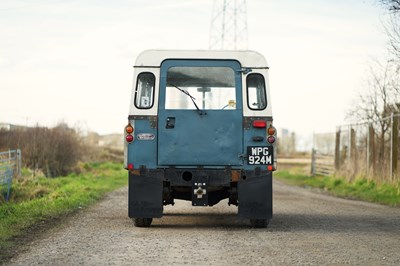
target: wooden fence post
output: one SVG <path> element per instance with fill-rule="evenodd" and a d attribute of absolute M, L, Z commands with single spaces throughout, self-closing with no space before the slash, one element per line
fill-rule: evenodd
<path fill-rule="evenodd" d="M 21 170 L 22 164 L 21 166 L 22 161 L 21 156 L 22 158 L 22 154 L 20 149 L 17 149 L 17 157 L 18 155 L 17 162 L 18 163 L 17 174 L 19 176 L 21 176 Z"/>
<path fill-rule="evenodd" d="M 375 173 L 375 133 L 372 124 L 369 125 L 368 137 L 367 158 L 368 156 L 367 161 L 368 165 L 367 166 L 367 174 L 370 174 L 370 169 L 373 176 Z"/>
<path fill-rule="evenodd" d="M 313 176 L 315 175 L 315 171 L 316 155 L 316 151 L 313 147 L 312 151 L 311 162 L 311 175 Z"/>
<path fill-rule="evenodd" d="M 340 126 L 336 132 L 335 141 L 335 156 L 334 160 L 335 164 L 335 171 L 338 171 L 340 167 L 340 137 L 341 133 Z"/>
<path fill-rule="evenodd" d="M 391 154 L 390 171 L 391 181 L 393 182 L 397 174 L 398 152 L 398 117 L 394 117 L 394 113 L 392 113 L 391 116 Z"/>
<path fill-rule="evenodd" d="M 356 133 L 355 129 L 351 128 L 350 133 L 350 155 L 351 163 L 354 167 L 354 174 L 358 173 L 357 172 L 357 155 L 356 138 Z"/>

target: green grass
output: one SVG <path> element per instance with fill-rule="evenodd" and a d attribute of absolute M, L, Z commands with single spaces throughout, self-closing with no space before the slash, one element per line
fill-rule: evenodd
<path fill-rule="evenodd" d="M 372 180 L 368 180 L 364 178 L 357 178 L 353 181 L 349 182 L 344 178 L 338 177 L 318 176 L 314 176 L 307 175 L 299 169 L 293 168 L 293 169 L 277 171 L 274 175 L 277 179 L 281 180 L 288 184 L 306 187 L 310 187 L 319 188 L 336 196 L 347 198 L 356 199 L 393 206 L 400 206 L 400 181 L 396 184 L 391 184 L 385 183 L 379 184 Z"/>
<path fill-rule="evenodd" d="M 82 165 L 82 174 L 72 174 L 66 177 L 51 178 L 39 177 L 26 177 L 13 181 L 12 192 L 12 196 L 9 202 L 0 201 L 0 259 L 4 250 L 12 248 L 16 244 L 14 239 L 29 233 L 29 229 L 40 223 L 46 222 L 52 219 L 62 217 L 79 209 L 87 206 L 95 202 L 104 196 L 108 192 L 114 190 L 127 184 L 127 172 L 123 169 L 121 164 L 111 163 L 93 163 Z"/>

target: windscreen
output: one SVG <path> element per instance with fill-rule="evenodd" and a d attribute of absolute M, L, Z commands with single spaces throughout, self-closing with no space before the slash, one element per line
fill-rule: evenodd
<path fill-rule="evenodd" d="M 166 100 L 165 105 L 165 109 L 196 109 L 196 105 L 192 102 L 194 101 L 200 109 L 217 110 L 231 110 L 236 109 L 235 76 L 233 69 L 228 67 L 189 67 L 172 67 L 168 69 L 167 74 Z"/>

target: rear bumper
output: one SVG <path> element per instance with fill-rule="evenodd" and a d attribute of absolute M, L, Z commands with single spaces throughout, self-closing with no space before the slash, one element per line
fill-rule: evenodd
<path fill-rule="evenodd" d="M 254 170 L 232 169 L 230 166 L 223 169 L 195 168 L 177 168 L 173 167 L 161 169 L 149 169 L 145 167 L 141 167 L 140 169 L 133 170 L 129 172 L 129 176 L 145 177 L 157 179 L 157 180 L 169 182 L 171 186 L 192 186 L 193 180 L 197 177 L 207 177 L 209 186 L 230 186 L 230 184 L 246 180 L 270 175 L 272 171 L 262 170 L 259 166 Z"/>

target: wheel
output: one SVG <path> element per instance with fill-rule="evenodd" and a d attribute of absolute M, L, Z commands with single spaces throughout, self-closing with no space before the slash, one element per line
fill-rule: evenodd
<path fill-rule="evenodd" d="M 267 226 L 269 222 L 269 220 L 265 219 L 250 219 L 251 226 L 254 228 L 263 228 L 267 227 Z"/>
<path fill-rule="evenodd" d="M 149 227 L 151 224 L 153 219 L 151 218 L 133 218 L 134 222 L 134 225 L 137 227 Z"/>

